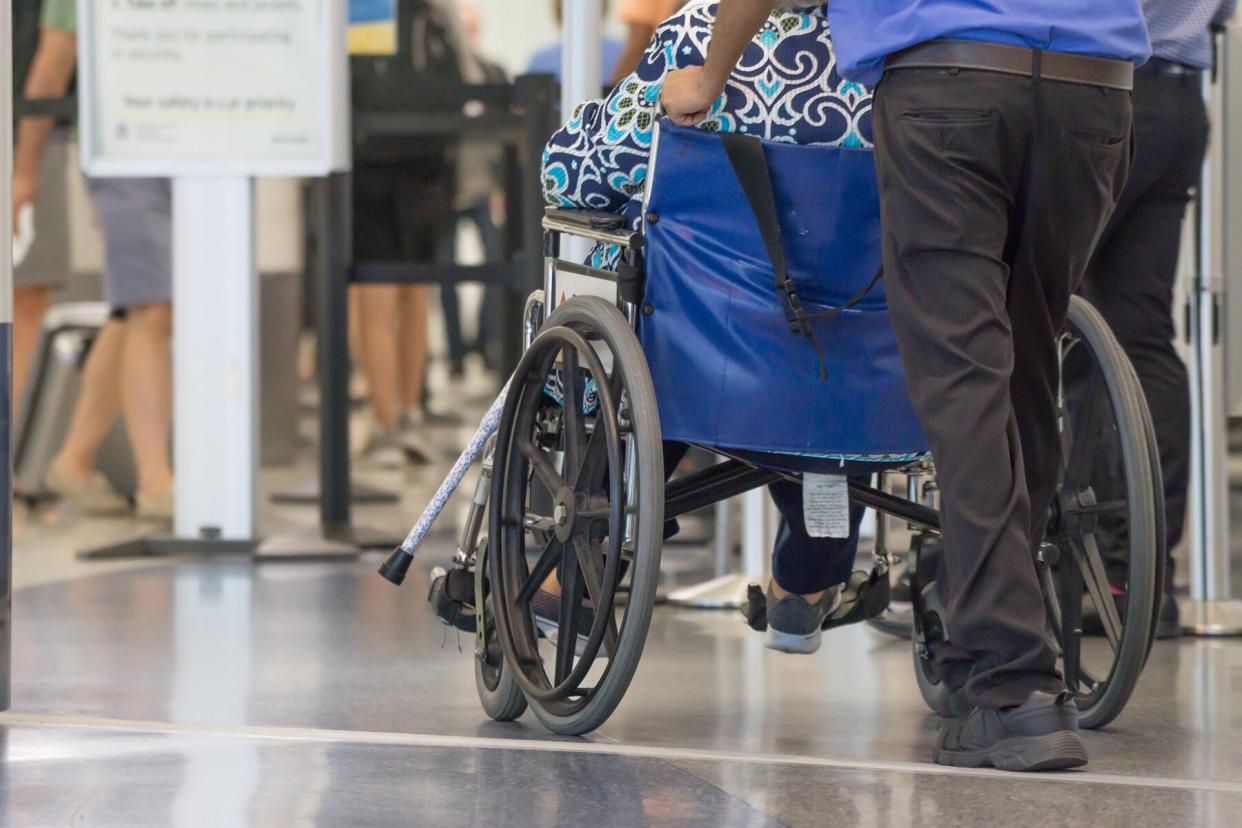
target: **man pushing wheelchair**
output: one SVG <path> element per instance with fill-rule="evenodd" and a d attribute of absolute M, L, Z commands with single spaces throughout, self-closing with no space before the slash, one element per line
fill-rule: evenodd
<path fill-rule="evenodd" d="M 620 701 L 634 673 L 651 618 L 661 544 L 678 516 L 764 484 L 783 517 L 760 618 L 769 648 L 801 654 L 819 649 L 821 629 L 869 614 L 888 586 L 882 565 L 868 578 L 851 577 L 864 505 L 921 528 L 914 545 L 915 655 L 923 697 L 945 718 L 933 756 L 938 763 L 1020 770 L 1063 769 L 1086 763 L 1078 725 L 1102 726 L 1124 707 L 1147 655 L 1159 572 L 1158 461 L 1138 380 L 1097 313 L 1070 294 L 1121 186 L 1128 160 L 1130 63 L 1147 49 L 1137 0 L 1107 0 L 1111 30 L 1096 33 L 1084 0 L 910 0 L 899 22 L 864 0 L 726 0 L 690 5 L 660 26 L 639 67 L 603 100 L 585 102 L 551 140 L 544 157 L 546 282 L 526 303 L 526 350 L 508 386 L 411 535 L 380 572 L 399 583 L 423 534 L 476 456 L 485 462 L 453 572 L 438 584 L 441 615 L 476 631 L 476 685 L 489 716 L 508 721 L 529 707 L 554 732 L 580 735 L 602 724 Z M 942 502 L 902 499 L 870 486 L 871 476 L 896 470 L 914 480 L 931 474 L 930 449 Z M 1106 520 L 1129 547 L 1124 583 L 1109 583 L 1095 537 Z M 673 476 L 687 445 L 700 445 L 724 461 L 704 470 Z M 597 242 L 586 266 L 560 258 L 563 235 Z M 1085 612 L 1096 612 L 1106 643 L 1097 648 L 1080 640 Z M 1122 482 L 1099 502 L 1092 483 L 1103 464 Z M 921 572 L 921 549 L 944 548 L 934 572 Z"/>

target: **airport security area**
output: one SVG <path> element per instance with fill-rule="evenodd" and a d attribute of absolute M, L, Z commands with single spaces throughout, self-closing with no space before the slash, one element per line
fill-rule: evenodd
<path fill-rule="evenodd" d="M 16 826 L 1234 826 L 1242 812 L 1242 344 L 1242 248 L 1231 227 L 1242 203 L 1242 46 L 1229 0 L 1196 0 L 1171 23 L 1166 1 L 1099 0 L 1136 23 L 1089 54 L 973 36 L 894 46 L 878 94 L 837 11 L 859 0 L 777 2 L 702 118 L 678 117 L 726 3 L 571 0 L 16 1 L 0 10 L 0 41 L 13 44 L 0 89 L 0 244 L 0 342 L 12 415 L 0 425 L 9 492 L 0 515 L 0 824 Z M 1024 94 L 1041 107 L 1009 233 L 1054 234 L 1000 245 L 996 324 L 911 337 L 939 311 L 957 324 L 983 293 L 943 275 L 935 297 L 911 289 L 927 215 L 947 216 L 959 245 L 986 233 L 959 190 L 911 211 L 877 146 L 913 122 L 919 150 L 960 162 Z M 964 75 L 985 79 L 952 106 L 913 109 L 879 127 L 884 102 L 931 77 L 950 90 Z M 1020 279 L 1072 268 L 1076 293 L 1029 332 Z M 970 0 L 911 0 L 932 19 L 986 6 L 1004 22 L 1017 13 Z M 1101 183 L 1046 214 L 1033 195 Z M 1124 121 L 1089 130 L 1087 120 L 1123 100 Z M 1063 12 L 1086 37 L 1106 14 Z M 1001 384 L 975 397 L 963 390 L 986 374 Z M 988 110 L 989 84 L 1017 84 Z M 1031 649 L 1004 662 L 1023 634 Z"/>

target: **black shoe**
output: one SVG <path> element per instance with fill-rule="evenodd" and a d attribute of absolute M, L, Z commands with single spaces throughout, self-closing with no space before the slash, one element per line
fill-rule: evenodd
<path fill-rule="evenodd" d="M 964 719 L 947 720 L 941 726 L 932 760 L 938 764 L 969 768 L 986 767 L 1012 771 L 1037 771 L 1060 770 L 1082 766 L 1089 760 L 1078 730 L 1077 706 L 1067 691 L 1057 694 L 1035 691 L 1021 705 L 1000 710 L 976 708 Z"/>
<path fill-rule="evenodd" d="M 782 652 L 798 654 L 812 654 L 820 648 L 822 633 L 821 629 L 825 618 L 839 607 L 842 599 L 840 584 L 826 589 L 814 605 L 801 596 L 790 594 L 780 600 L 776 599 L 769 583 L 766 599 L 767 629 L 765 633 L 765 647 Z"/>

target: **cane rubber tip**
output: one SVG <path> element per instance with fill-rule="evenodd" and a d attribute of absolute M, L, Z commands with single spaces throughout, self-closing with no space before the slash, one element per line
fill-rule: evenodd
<path fill-rule="evenodd" d="M 394 585 L 399 586 L 403 583 L 414 558 L 412 554 L 398 547 L 378 570 L 379 574 L 386 580 Z"/>

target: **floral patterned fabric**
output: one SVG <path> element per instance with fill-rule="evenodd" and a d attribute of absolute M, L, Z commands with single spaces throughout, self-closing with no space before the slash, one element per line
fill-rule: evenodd
<path fill-rule="evenodd" d="M 544 195 L 549 205 L 626 213 L 636 227 L 645 186 L 661 88 L 669 71 L 704 64 L 718 3 L 690 5 L 660 25 L 637 70 L 621 82 L 605 100 L 589 100 L 578 107 L 569 122 L 553 136 L 543 155 Z M 871 90 L 838 75 L 828 24 L 826 5 L 803 11 L 774 13 L 746 49 L 724 92 L 700 127 L 707 130 L 748 133 L 768 140 L 793 143 L 871 147 Z M 602 247 L 592 256 L 594 266 L 608 267 L 616 257 Z"/>

